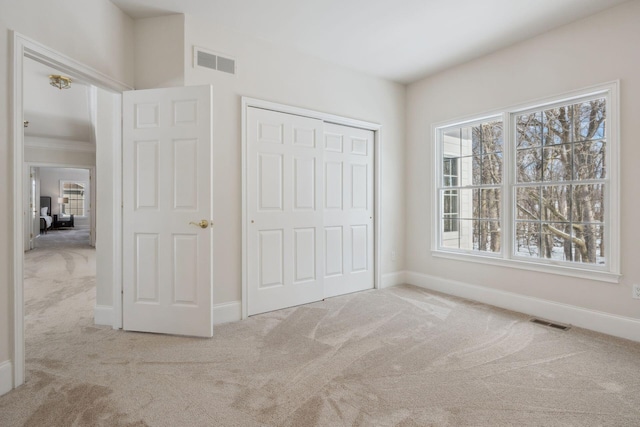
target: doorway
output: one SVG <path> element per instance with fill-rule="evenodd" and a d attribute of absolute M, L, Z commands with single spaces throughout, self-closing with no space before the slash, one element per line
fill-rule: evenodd
<path fill-rule="evenodd" d="M 13 43 L 13 131 L 14 141 L 13 158 L 14 206 L 13 219 L 13 298 L 14 329 L 13 388 L 25 383 L 24 297 L 24 251 L 26 247 L 24 238 L 25 222 L 24 208 L 26 196 L 23 189 L 29 185 L 24 153 L 27 149 L 24 134 L 24 103 L 25 61 L 30 60 L 54 68 L 72 79 L 89 85 L 94 95 L 93 100 L 98 108 L 92 111 L 91 124 L 96 128 L 95 152 L 97 205 L 101 206 L 101 224 L 96 231 L 98 246 L 96 254 L 96 266 L 98 287 L 102 279 L 107 290 L 102 292 L 104 298 L 110 305 L 109 314 L 102 317 L 102 323 L 110 324 L 115 328 L 120 327 L 121 323 L 119 294 L 120 249 L 121 157 L 121 135 L 119 126 L 121 114 L 121 93 L 131 88 L 87 66 L 12 31 Z M 97 300 L 94 313 L 96 322 L 101 311 Z M 102 295 L 98 289 L 97 298 Z M 66 163 L 75 163 L 69 159 Z"/>
<path fill-rule="evenodd" d="M 23 280 L 26 381 L 37 379 L 47 367 L 60 363 L 59 351 L 68 351 L 80 335 L 85 336 L 94 332 L 94 310 L 96 295 L 96 250 L 91 245 L 88 205 L 89 191 L 85 191 L 90 178 L 89 169 L 46 167 L 32 167 L 39 182 L 40 194 L 50 194 L 40 196 L 42 210 L 49 210 L 50 226 L 45 228 L 46 222 L 32 230 L 36 236 L 33 240 L 33 247 L 24 253 L 24 276 Z M 69 181 L 76 185 L 68 186 Z"/>

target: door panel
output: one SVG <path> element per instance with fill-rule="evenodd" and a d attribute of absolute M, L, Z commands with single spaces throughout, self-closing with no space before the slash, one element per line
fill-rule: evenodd
<path fill-rule="evenodd" d="M 360 209 L 367 210 L 369 205 L 367 200 L 369 195 L 368 193 L 369 175 L 367 170 L 369 165 L 363 164 L 351 164 L 351 209 Z"/>
<path fill-rule="evenodd" d="M 284 243 L 283 239 L 284 231 L 282 228 L 277 230 L 264 230 L 258 231 L 259 239 L 259 250 L 258 257 L 260 268 L 260 273 L 259 288 L 265 288 L 279 286 L 284 286 Z"/>
<path fill-rule="evenodd" d="M 304 210 L 311 211 L 315 211 L 316 175 L 316 159 L 312 157 L 306 157 L 298 156 L 294 158 L 294 189 L 295 193 L 294 204 L 294 210 L 299 211 Z"/>
<path fill-rule="evenodd" d="M 368 251 L 369 247 L 368 242 L 368 225 L 357 225 L 351 227 L 352 233 L 351 238 L 352 246 L 351 244 L 352 256 L 352 272 L 366 271 L 368 268 Z"/>
<path fill-rule="evenodd" d="M 343 163 L 340 161 L 326 161 L 325 166 L 326 179 L 325 192 L 325 209 L 327 210 L 331 209 L 342 210 L 343 204 L 343 191 L 344 187 L 343 182 Z"/>
<path fill-rule="evenodd" d="M 325 271 L 326 277 L 338 275 L 342 275 L 343 271 L 343 227 L 339 226 L 335 226 L 333 227 L 325 227 L 325 264 L 326 266 Z"/>
<path fill-rule="evenodd" d="M 309 281 L 314 281 L 316 278 L 315 270 L 316 250 L 315 234 L 316 232 L 315 228 L 298 228 L 294 230 L 294 283 L 299 283 Z"/>
<path fill-rule="evenodd" d="M 327 267 L 324 280 L 324 296 L 328 297 L 374 288 L 374 277 L 373 260 L 374 248 L 373 219 L 374 173 L 373 153 L 374 135 L 373 131 L 326 123 L 324 127 L 325 151 L 325 169 L 327 173 L 327 190 L 323 216 L 323 222 L 325 230 L 326 263 Z"/>
<path fill-rule="evenodd" d="M 159 167 L 158 163 L 159 159 L 158 147 L 159 145 L 158 141 L 133 141 L 135 149 L 135 168 L 133 172 L 134 177 L 136 209 L 138 210 L 146 208 L 150 208 L 156 210 L 159 208 L 158 203 Z"/>
<path fill-rule="evenodd" d="M 283 177 L 284 173 L 283 166 L 283 154 L 270 154 L 258 153 L 259 181 L 259 200 L 258 209 L 261 211 L 283 211 Z"/>
<path fill-rule="evenodd" d="M 135 237 L 136 241 L 135 250 L 135 254 L 136 258 L 134 263 L 135 273 L 135 302 L 150 302 L 159 303 L 158 291 L 160 267 L 158 258 L 159 254 L 159 235 L 155 234 L 148 234 L 136 233 Z"/>
<path fill-rule="evenodd" d="M 186 139 L 184 140 L 176 140 L 173 144 L 174 165 L 173 172 L 174 183 L 173 188 L 179 190 L 174 192 L 174 204 L 173 208 L 177 210 L 190 210 L 194 211 L 198 209 L 198 196 L 197 192 L 200 173 L 198 169 L 198 141 L 194 139 Z"/>
<path fill-rule="evenodd" d="M 211 103 L 211 86 L 172 88 L 125 92 L 123 102 L 123 327 L 127 330 L 211 337 L 213 332 L 212 311 L 212 243 L 210 227 L 201 228 L 198 223 L 202 220 L 209 221 L 212 213 L 211 184 Z"/>
<path fill-rule="evenodd" d="M 322 121 L 255 108 L 249 108 L 247 112 L 247 152 L 248 286 L 248 314 L 251 315 L 320 300 L 323 296 L 322 279 L 324 272 L 322 241 L 322 214 L 321 210 L 323 189 L 322 148 Z"/>

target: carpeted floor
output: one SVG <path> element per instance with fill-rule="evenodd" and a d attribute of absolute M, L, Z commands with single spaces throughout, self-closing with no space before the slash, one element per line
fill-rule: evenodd
<path fill-rule="evenodd" d="M 44 245 L 26 255 L 26 326 L 27 384 L 0 398 L 0 426 L 467 426 L 640 426 L 640 344 L 577 329 L 564 332 L 531 323 L 525 316 L 408 286 L 359 293 L 253 317 L 248 320 L 216 327 L 213 340 L 124 332 L 93 325 L 95 255 L 92 249 L 68 235 L 66 244 Z"/>

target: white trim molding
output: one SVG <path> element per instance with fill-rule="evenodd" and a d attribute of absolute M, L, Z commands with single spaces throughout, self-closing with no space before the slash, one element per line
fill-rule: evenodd
<path fill-rule="evenodd" d="M 114 323 L 113 318 L 113 314 L 114 310 L 112 306 L 96 305 L 94 308 L 94 325 L 101 325 L 112 326 Z"/>
<path fill-rule="evenodd" d="M 214 304 L 213 309 L 213 324 L 216 325 L 227 323 L 234 322 L 242 320 L 242 306 L 241 301 L 233 301 L 224 303 Z"/>
<path fill-rule="evenodd" d="M 640 319 L 626 317 L 566 304 L 480 286 L 415 272 L 407 271 L 406 276 L 406 283 L 423 288 L 483 303 L 560 323 L 571 325 L 618 337 L 640 342 Z"/>
<path fill-rule="evenodd" d="M 23 258 L 24 251 L 23 186 L 24 155 L 23 108 L 23 69 L 25 58 L 29 58 L 55 69 L 68 76 L 117 94 L 133 88 L 52 49 L 11 30 L 13 68 L 12 69 L 11 116 L 11 139 L 13 143 L 13 162 L 12 166 L 13 186 L 13 245 L 10 257 L 11 270 L 10 279 L 13 285 L 13 294 L 9 304 L 13 309 L 13 388 L 23 384 L 25 379 L 24 314 L 23 275 L 24 271 Z M 114 169 L 114 187 L 119 188 L 122 184 Z M 114 240 L 119 243 L 118 236 L 120 232 L 117 222 L 114 226 Z M 118 271 L 118 265 L 113 268 Z"/>
<path fill-rule="evenodd" d="M 380 288 L 382 289 L 403 284 L 406 283 L 406 271 L 395 271 L 397 272 L 386 273 L 382 275 L 381 284 Z"/>
<path fill-rule="evenodd" d="M 83 141 L 75 141 L 64 139 L 47 137 L 25 136 L 24 139 L 24 144 L 25 148 L 30 148 L 52 150 L 71 152 L 80 152 L 95 153 L 96 149 L 95 144 Z"/>
<path fill-rule="evenodd" d="M 12 379 L 13 377 L 13 369 L 11 361 L 9 360 L 0 363 L 0 396 L 4 395 L 13 389 L 13 383 Z"/>

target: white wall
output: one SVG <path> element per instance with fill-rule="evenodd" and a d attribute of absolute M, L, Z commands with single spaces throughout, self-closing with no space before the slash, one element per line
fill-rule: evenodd
<path fill-rule="evenodd" d="M 25 162 L 36 164 L 54 164 L 62 166 L 70 166 L 68 165 L 93 167 L 96 163 L 96 156 L 95 152 L 86 150 L 84 151 L 76 151 L 72 149 L 47 148 L 42 146 L 29 145 L 35 137 L 25 137 L 24 158 Z"/>
<path fill-rule="evenodd" d="M 134 29 L 135 45 L 135 88 L 140 89 L 179 86 L 184 86 L 184 65 L 180 59 L 183 55 L 184 47 L 184 34 L 185 16 L 181 14 L 151 18 L 141 19 L 136 20 Z"/>
<path fill-rule="evenodd" d="M 0 201 L 10 214 L 0 227 L 0 365 L 11 358 L 13 351 L 13 283 L 10 279 L 13 265 L 13 181 L 13 145 L 10 104 L 12 90 L 11 75 L 13 60 L 11 53 L 10 30 L 14 30 L 49 47 L 61 52 L 118 80 L 129 84 L 133 84 L 133 22 L 108 0 L 62 0 L 54 2 L 45 2 L 38 0 L 0 0 L 0 86 Z"/>
<path fill-rule="evenodd" d="M 636 125 L 640 112 L 640 55 L 638 49 L 640 38 L 640 1 L 635 0 L 546 33 L 540 36 L 425 79 L 409 86 L 407 92 L 407 224 L 406 270 L 449 280 L 580 307 L 585 309 L 640 319 L 640 301 L 631 299 L 631 284 L 640 282 L 640 267 L 637 241 L 640 235 L 640 199 L 637 195 L 637 184 L 640 180 L 640 168 L 636 165 L 640 155 Z M 434 207 L 429 197 L 434 162 L 430 157 L 430 144 L 434 143 L 430 134 L 431 124 L 489 111 L 610 81 L 620 79 L 621 95 L 621 229 L 622 279 L 620 285 L 521 270 L 436 258 L 430 254 L 432 235 L 429 226 L 432 222 Z"/>
<path fill-rule="evenodd" d="M 404 86 L 346 69 L 293 51 L 285 50 L 265 42 L 235 34 L 232 30 L 210 26 L 207 21 L 197 17 L 185 16 L 185 85 L 213 84 L 214 221 L 214 302 L 219 303 L 241 300 L 241 95 L 382 124 L 382 232 L 381 241 L 383 274 L 403 269 L 404 228 L 404 194 L 403 187 L 405 90 Z M 200 68 L 192 68 L 193 45 L 236 58 L 237 75 Z M 398 254 L 396 263 L 391 261 L 391 250 L 396 250 Z"/>
<path fill-rule="evenodd" d="M 102 307 L 102 312 L 96 311 L 95 316 L 95 323 L 113 325 L 113 311 L 107 308 L 113 306 L 113 285 L 116 280 L 114 269 L 115 262 L 113 245 L 118 243 L 119 239 L 114 240 L 114 231 L 117 219 L 114 213 L 121 204 L 115 200 L 120 197 L 120 191 L 113 186 L 113 174 L 120 174 L 121 170 L 114 170 L 114 159 L 119 159 L 120 148 L 114 149 L 114 144 L 119 143 L 119 132 L 121 96 L 97 88 L 96 95 L 96 154 L 97 161 L 96 170 L 96 184 L 98 189 L 96 197 L 96 307 Z M 105 311 L 110 314 L 105 316 Z"/>

